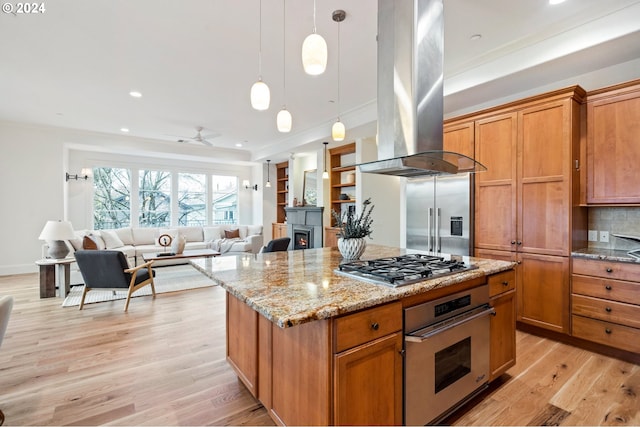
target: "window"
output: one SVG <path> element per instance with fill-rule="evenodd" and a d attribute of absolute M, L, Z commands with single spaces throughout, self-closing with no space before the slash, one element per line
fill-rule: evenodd
<path fill-rule="evenodd" d="M 139 170 L 139 226 L 144 227 L 167 227 L 171 225 L 171 173 L 163 171 Z"/>
<path fill-rule="evenodd" d="M 130 171 L 128 169 L 116 168 L 95 168 L 93 171 L 94 192 L 93 203 L 93 213 L 94 229 L 109 229 L 125 227 L 129 226 L 131 221 L 130 191 L 131 187 Z"/>
<path fill-rule="evenodd" d="M 206 176 L 203 174 L 180 173 L 178 176 L 178 226 L 201 226 L 206 225 Z"/>
<path fill-rule="evenodd" d="M 215 175 L 211 177 L 212 187 L 212 202 L 213 224 L 237 224 L 238 178 L 234 176 L 217 176 Z"/>

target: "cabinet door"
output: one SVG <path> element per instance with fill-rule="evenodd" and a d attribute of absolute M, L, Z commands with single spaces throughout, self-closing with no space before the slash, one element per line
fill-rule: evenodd
<path fill-rule="evenodd" d="M 640 203 L 640 187 L 637 183 L 638 167 L 640 163 L 640 146 L 639 142 L 640 128 L 640 85 L 637 91 L 588 103 L 587 112 L 587 203 Z"/>
<path fill-rule="evenodd" d="M 257 395 L 258 357 L 258 316 L 257 312 L 227 292 L 227 310 L 226 319 L 227 325 L 233 324 L 235 330 L 245 332 L 241 334 L 227 334 L 227 360 L 235 371 L 240 379 L 255 398 Z"/>
<path fill-rule="evenodd" d="M 509 113 L 477 121 L 475 129 L 475 148 L 476 160 L 483 164 L 487 167 L 487 171 L 476 174 L 475 215 L 475 246 L 479 248 L 506 251 L 514 250 L 516 231 L 516 163 L 517 113 Z"/>
<path fill-rule="evenodd" d="M 334 425 L 402 425 L 402 352 L 403 336 L 401 331 L 373 341 L 335 355 L 334 364 L 335 368 L 334 379 Z"/>
<path fill-rule="evenodd" d="M 490 344 L 490 382 L 504 373 L 511 367 L 515 365 L 516 359 L 515 335 L 516 323 L 516 310 L 515 291 L 510 291 L 491 299 L 490 304 L 494 309 L 496 313 L 490 320 L 491 335 Z"/>
<path fill-rule="evenodd" d="M 444 126 L 443 150 L 459 153 L 474 159 L 475 152 L 474 141 L 475 141 L 474 134 L 474 122 L 469 122 L 465 123 L 459 123 Z"/>
<path fill-rule="evenodd" d="M 519 112 L 518 153 L 518 198 L 517 251 L 564 256 L 569 256 L 570 246 L 571 171 L 572 117 L 570 100 L 563 100 L 529 108 Z"/>
<path fill-rule="evenodd" d="M 517 320 L 528 324 L 562 333 L 569 333 L 569 258 L 565 257 L 549 256 L 522 253 L 517 255 L 519 262 L 517 278 Z"/>

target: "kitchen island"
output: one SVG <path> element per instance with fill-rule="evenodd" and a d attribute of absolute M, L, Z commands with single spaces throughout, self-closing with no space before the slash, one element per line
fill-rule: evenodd
<path fill-rule="evenodd" d="M 227 359 L 242 381 L 256 398 L 261 401 L 276 423 L 288 425 L 376 424 L 402 424 L 403 308 L 485 284 L 493 277 L 497 286 L 513 291 L 513 263 L 475 258 L 464 259 L 478 268 L 396 288 L 364 282 L 334 272 L 343 259 L 336 248 L 317 249 L 215 258 L 209 265 L 193 261 L 194 266 L 204 272 L 227 291 Z M 407 250 L 370 244 L 361 259 L 403 255 Z M 515 332 L 513 298 L 509 298 L 507 330 Z M 511 347 L 512 337 L 500 337 L 500 344 Z M 500 363 L 503 372 L 510 363 Z"/>

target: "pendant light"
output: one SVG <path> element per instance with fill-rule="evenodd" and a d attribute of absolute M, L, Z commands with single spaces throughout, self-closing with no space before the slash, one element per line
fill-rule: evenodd
<path fill-rule="evenodd" d="M 324 171 L 322 175 L 322 178 L 325 179 L 329 179 L 329 175 L 327 169 L 326 163 L 327 159 L 327 148 L 328 142 L 324 141 L 326 142 L 323 142 L 324 146 Z"/>
<path fill-rule="evenodd" d="M 259 20 L 259 72 L 258 81 L 252 85 L 250 94 L 252 107 L 257 110 L 263 111 L 269 109 L 270 99 L 270 90 L 266 83 L 262 82 L 261 67 L 261 35 L 262 24 L 261 26 L 262 18 L 262 0 L 260 0 L 259 15 L 260 13 Z"/>
<path fill-rule="evenodd" d="M 302 46 L 302 61 L 305 72 L 310 75 L 319 75 L 325 72 L 327 61 L 327 44 L 323 37 L 316 33 L 316 1 L 314 0 L 313 23 L 313 33 L 306 37 Z"/>
<path fill-rule="evenodd" d="M 266 160 L 267 162 L 267 175 L 268 173 L 267 181 L 265 185 L 266 188 L 270 188 L 271 187 L 270 178 L 270 161 L 272 160 Z"/>
<path fill-rule="evenodd" d="M 278 131 L 285 133 L 290 132 L 292 127 L 292 117 L 286 106 L 286 45 L 286 16 L 285 12 L 286 8 L 286 0 L 283 0 L 283 98 L 285 101 L 282 108 L 278 113 L 276 118 L 277 126 Z"/>
<path fill-rule="evenodd" d="M 346 17 L 346 12 L 343 10 L 335 10 L 332 15 L 333 20 L 338 23 L 338 68 L 338 116 L 337 121 L 333 124 L 332 129 L 332 139 L 335 141 L 343 141 L 345 138 L 345 133 L 346 133 L 344 124 L 340 120 L 340 53 L 340 24 Z"/>

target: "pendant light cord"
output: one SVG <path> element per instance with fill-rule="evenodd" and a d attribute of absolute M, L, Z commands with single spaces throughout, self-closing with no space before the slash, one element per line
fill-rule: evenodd
<path fill-rule="evenodd" d="M 340 27 L 341 25 L 339 21 L 338 24 L 338 58 L 337 62 L 338 62 L 337 66 L 338 72 L 338 108 L 339 112 L 338 117 L 338 121 L 340 118 L 341 107 L 340 92 L 340 57 L 341 57 L 340 52 L 341 52 L 340 45 Z"/>
<path fill-rule="evenodd" d="M 259 3 L 259 80 L 262 80 L 261 69 L 261 46 L 262 26 L 262 0 L 260 0 Z"/>
<path fill-rule="evenodd" d="M 283 92 L 284 98 L 283 107 L 286 108 L 286 0 L 283 0 Z"/>
<path fill-rule="evenodd" d="M 316 31 L 316 0 L 314 0 L 313 20 L 314 25 L 313 28 L 313 32 L 315 35 Z"/>

